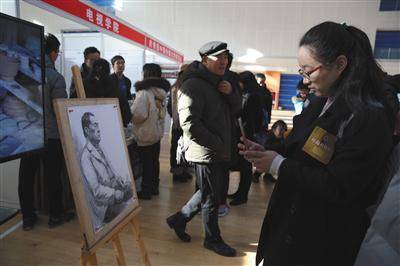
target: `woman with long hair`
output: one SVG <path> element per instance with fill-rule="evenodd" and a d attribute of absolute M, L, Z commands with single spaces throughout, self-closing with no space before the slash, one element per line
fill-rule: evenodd
<path fill-rule="evenodd" d="M 286 148 L 283 156 L 273 151 L 265 151 L 263 147 L 247 140 L 246 147 L 240 143 L 241 154 L 260 171 L 268 172 L 278 179 L 272 194 L 261 232 L 257 254 L 257 264 L 264 260 L 264 265 L 352 265 L 370 222 L 366 208 L 374 203 L 381 187 L 383 176 L 383 168 L 392 148 L 392 122 L 387 110 L 383 89 L 382 72 L 372 55 L 368 39 L 364 32 L 352 26 L 330 22 L 324 22 L 310 29 L 300 40 L 298 56 L 299 72 L 303 77 L 303 82 L 321 98 L 306 108 L 302 114 L 295 117 L 293 129 L 286 140 Z"/>

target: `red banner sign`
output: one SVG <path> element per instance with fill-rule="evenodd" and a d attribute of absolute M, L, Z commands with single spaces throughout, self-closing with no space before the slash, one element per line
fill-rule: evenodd
<path fill-rule="evenodd" d="M 183 63 L 183 56 L 180 54 L 167 47 L 159 42 L 149 37 L 146 37 L 146 47 L 147 47 L 155 51 L 164 55 L 169 58 L 173 59 L 175 61 L 179 61 L 177 62 Z"/>
<path fill-rule="evenodd" d="M 86 4 L 78 0 L 41 0 L 45 3 L 86 21 L 92 24 L 102 28 L 108 31 L 126 38 L 134 42 L 147 47 L 177 62 L 182 63 L 183 61 L 183 56 L 152 38 L 146 36 L 146 34 L 138 31 L 128 25 L 125 24 Z"/>

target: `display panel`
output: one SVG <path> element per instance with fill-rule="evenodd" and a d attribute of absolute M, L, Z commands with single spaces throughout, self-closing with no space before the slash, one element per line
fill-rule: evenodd
<path fill-rule="evenodd" d="M 43 27 L 23 20 L 0 13 L 0 123 L 0 162 L 6 161 L 20 157 L 26 153 L 36 151 L 43 148 L 45 144 L 44 121 L 43 98 L 44 70 L 44 48 L 43 50 L 44 31 Z"/>

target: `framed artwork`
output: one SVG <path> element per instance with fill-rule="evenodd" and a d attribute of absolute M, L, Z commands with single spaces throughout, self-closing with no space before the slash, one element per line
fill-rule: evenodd
<path fill-rule="evenodd" d="M 139 206 L 131 167 L 117 99 L 55 99 L 54 105 L 67 168 L 78 216 L 88 249 L 92 247 L 115 228 Z"/>

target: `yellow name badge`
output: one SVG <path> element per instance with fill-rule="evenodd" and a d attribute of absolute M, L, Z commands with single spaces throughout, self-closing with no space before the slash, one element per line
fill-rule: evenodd
<path fill-rule="evenodd" d="M 324 164 L 328 164 L 333 155 L 334 151 L 334 147 L 337 137 L 331 134 L 325 130 L 319 127 L 316 127 L 306 142 L 303 148 L 303 151 L 310 155 L 310 156 Z"/>

